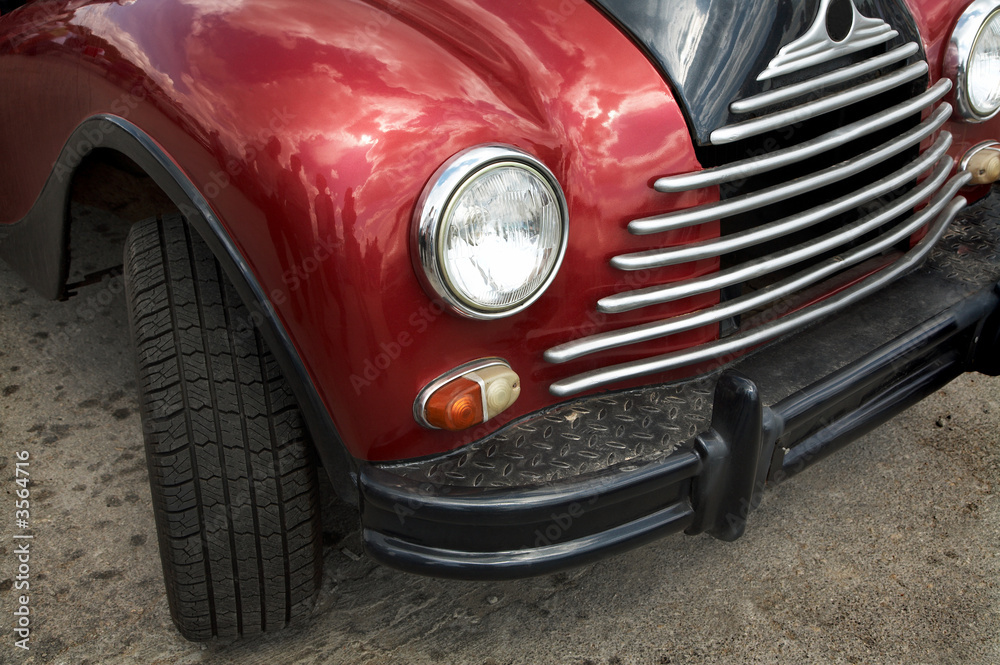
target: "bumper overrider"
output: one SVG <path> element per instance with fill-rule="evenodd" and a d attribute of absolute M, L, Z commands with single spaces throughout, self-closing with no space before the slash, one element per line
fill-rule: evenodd
<path fill-rule="evenodd" d="M 966 371 L 1000 372 L 1000 191 L 995 186 L 992 194 L 930 232 L 923 265 L 805 331 L 773 343 L 712 374 L 681 382 L 579 398 L 524 418 L 459 451 L 412 463 L 361 466 L 359 480 L 364 544 L 370 556 L 387 565 L 419 573 L 468 579 L 499 579 L 543 574 L 582 564 L 674 532 L 707 533 L 726 541 L 740 537 L 768 482 L 781 482 L 864 434 Z"/>

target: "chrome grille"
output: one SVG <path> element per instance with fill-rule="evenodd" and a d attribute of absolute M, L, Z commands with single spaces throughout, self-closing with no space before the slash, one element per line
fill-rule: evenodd
<path fill-rule="evenodd" d="M 963 172 L 948 180 L 955 164 L 947 154 L 953 137 L 940 129 L 953 112 L 949 104 L 940 102 L 952 86 L 944 79 L 922 93 L 794 145 L 694 173 L 663 177 L 653 183 L 656 191 L 671 193 L 732 183 L 799 165 L 838 149 L 849 149 L 849 158 L 808 173 L 698 207 L 632 221 L 627 230 L 634 235 L 658 234 L 754 212 L 754 223 L 714 239 L 691 244 L 618 255 L 610 263 L 621 271 L 648 270 L 710 258 L 742 257 L 705 276 L 606 295 L 597 302 L 598 311 L 608 314 L 622 313 L 744 284 L 762 277 L 770 282 L 695 312 L 576 339 L 549 349 L 544 356 L 549 363 L 564 363 L 599 352 L 658 339 L 751 314 L 797 296 L 877 260 L 882 262 L 864 278 L 825 292 L 834 294 L 782 316 L 740 328 L 736 333 L 697 347 L 584 372 L 552 383 L 550 392 L 562 397 L 613 383 L 724 358 L 806 325 L 879 289 L 919 264 L 966 202 L 956 194 L 970 176 Z M 926 62 L 899 65 L 920 51 L 914 43 L 899 46 L 861 62 L 732 103 L 734 115 L 767 109 L 765 114 L 720 128 L 711 134 L 712 144 L 726 144 L 801 123 L 891 91 L 927 75 Z M 800 206 L 792 214 L 774 215 L 775 204 L 805 195 L 817 197 L 818 205 Z M 926 119 L 871 148 L 872 138 L 922 113 Z M 780 105 L 830 85 L 842 88 L 797 106 L 783 109 Z M 874 173 L 880 177 L 844 193 L 830 188 L 834 185 Z M 898 250 L 918 231 L 930 227 L 926 237 L 907 251 Z M 932 145 L 919 155 L 916 147 L 934 137 Z M 758 253 L 748 259 L 735 253 L 751 248 Z M 849 85 L 854 78 L 875 76 L 859 85 Z M 787 243 L 774 251 L 770 244 L 781 238 Z M 842 215 L 855 215 L 841 224 Z"/>
<path fill-rule="evenodd" d="M 654 187 L 657 191 L 668 193 L 679 192 L 732 182 L 794 164 L 823 153 L 830 149 L 885 129 L 929 107 L 945 96 L 952 87 L 951 80 L 941 80 L 924 93 L 910 100 L 857 122 L 839 128 L 810 141 L 785 149 L 722 166 L 693 173 L 661 178 L 655 182 Z"/>
<path fill-rule="evenodd" d="M 879 95 L 898 86 L 926 75 L 928 68 L 926 62 L 920 61 L 901 69 L 869 82 L 854 87 L 832 96 L 826 97 L 791 108 L 721 128 L 711 133 L 711 143 L 718 145 L 733 142 L 807 120 Z"/>
<path fill-rule="evenodd" d="M 817 89 L 846 82 L 877 71 L 888 66 L 907 59 L 920 51 L 917 43 L 911 42 L 886 53 L 867 60 L 796 84 L 788 85 L 733 102 L 730 107 L 733 113 L 748 113 L 807 95 Z"/>

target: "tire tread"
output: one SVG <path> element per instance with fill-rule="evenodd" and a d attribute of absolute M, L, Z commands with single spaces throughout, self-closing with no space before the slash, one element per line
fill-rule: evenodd
<path fill-rule="evenodd" d="M 250 322 L 248 311 L 207 246 L 178 214 L 136 223 L 126 239 L 125 272 L 130 324 L 136 351 L 147 457 L 162 563 L 172 617 L 184 637 L 193 640 L 249 635 L 279 629 L 310 611 L 321 573 L 318 483 L 315 459 L 292 394 L 255 326 L 237 333 L 237 322 Z"/>

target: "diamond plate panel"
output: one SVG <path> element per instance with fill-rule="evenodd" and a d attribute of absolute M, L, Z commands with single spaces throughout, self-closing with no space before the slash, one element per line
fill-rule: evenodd
<path fill-rule="evenodd" d="M 1000 189 L 994 187 L 990 196 L 970 206 L 959 215 L 928 259 L 925 268 L 942 274 L 948 279 L 961 281 L 976 287 L 982 287 L 995 283 L 1000 272 Z"/>
<path fill-rule="evenodd" d="M 587 397 L 544 411 L 511 424 L 490 436 L 447 457 L 427 461 L 383 467 L 396 474 L 418 482 L 457 487 L 524 487 L 541 485 L 564 478 L 576 476 L 631 462 L 653 460 L 666 456 L 708 428 L 717 373 L 683 383 Z"/>

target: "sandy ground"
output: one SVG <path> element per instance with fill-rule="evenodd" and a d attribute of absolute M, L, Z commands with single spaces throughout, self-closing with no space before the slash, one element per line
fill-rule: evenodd
<path fill-rule="evenodd" d="M 313 616 L 281 634 L 242 642 L 188 643 L 172 627 L 161 583 L 120 278 L 87 287 L 64 303 L 43 301 L 3 264 L 0 268 L 0 663 L 469 663 L 478 665 L 568 663 L 1000 663 L 999 537 L 1000 380 L 969 375 L 820 465 L 768 492 L 742 540 L 728 545 L 706 537 L 676 536 L 577 571 L 506 583 L 466 583 L 422 578 L 379 567 L 362 556 L 353 514 L 329 499 L 325 503 L 325 579 Z M 28 451 L 31 484 L 30 651 L 14 646 L 15 575 L 15 464 L 18 451 Z"/>

